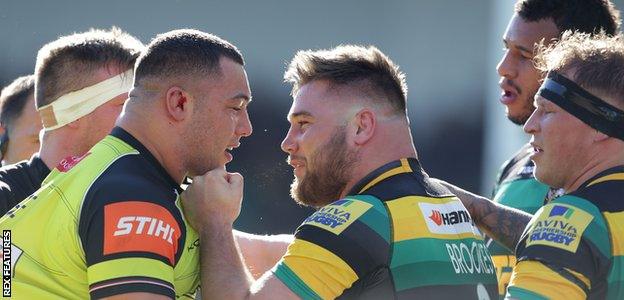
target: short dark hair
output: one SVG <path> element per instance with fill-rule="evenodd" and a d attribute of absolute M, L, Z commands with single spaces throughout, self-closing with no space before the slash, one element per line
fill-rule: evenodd
<path fill-rule="evenodd" d="M 390 104 L 395 112 L 406 114 L 407 86 L 405 82 L 405 76 L 399 69 L 398 65 L 394 64 L 387 56 L 374 46 L 367 47 L 351 45 L 342 45 L 332 49 L 315 51 L 311 50 L 299 51 L 292 60 L 284 76 L 285 80 L 293 85 L 292 93 L 293 97 L 302 86 L 316 80 L 326 80 L 339 86 L 346 85 L 356 85 L 359 91 L 373 95 L 376 100 L 382 99 Z"/>
<path fill-rule="evenodd" d="M 619 13 L 612 2 L 608 0 L 519 0 L 515 6 L 515 12 L 526 21 L 533 22 L 551 18 L 554 22 L 561 33 L 567 30 L 573 30 L 591 34 L 600 32 L 604 32 L 608 35 L 615 35 L 618 31 L 620 20 Z"/>
<path fill-rule="evenodd" d="M 612 98 L 617 102 L 612 104 L 624 110 L 624 37 L 620 34 L 613 36 L 602 34 L 591 35 L 586 33 L 575 33 L 568 31 L 563 34 L 561 41 L 539 50 L 535 58 L 537 66 L 541 71 L 556 71 L 560 73 L 573 72 L 570 79 L 591 92 Z"/>
<path fill-rule="evenodd" d="M 244 66 L 244 59 L 239 50 L 231 43 L 215 35 L 192 29 L 181 29 L 167 32 L 159 35 L 150 42 L 145 50 L 137 60 L 135 68 L 135 87 L 144 79 L 167 78 L 182 76 L 194 76 L 200 74 L 209 76 L 221 72 L 219 61 L 221 57 L 226 57 Z"/>
<path fill-rule="evenodd" d="M 36 81 L 35 88 L 36 92 L 35 96 L 37 107 L 39 108 L 53 102 L 59 97 L 69 92 L 78 90 L 96 83 L 91 75 L 103 68 L 119 68 L 123 71 L 132 68 L 136 59 L 143 48 L 143 44 L 136 38 L 118 28 L 114 27 L 109 30 L 92 29 L 86 32 L 78 33 L 62 37 L 42 47 L 38 52 L 35 70 Z"/>
<path fill-rule="evenodd" d="M 29 75 L 25 76 L 19 77 L 0 91 L 0 122 L 4 128 L 10 128 L 11 126 L 22 114 L 30 96 L 34 94 L 35 79 L 34 75 Z"/>

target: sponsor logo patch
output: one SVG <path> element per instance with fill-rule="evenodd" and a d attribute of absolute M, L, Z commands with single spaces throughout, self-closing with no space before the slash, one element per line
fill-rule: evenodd
<path fill-rule="evenodd" d="M 577 208 L 562 204 L 552 204 L 543 207 L 537 218 L 530 226 L 526 242 L 527 247 L 534 245 L 542 245 L 554 247 L 575 253 L 577 249 L 584 231 L 594 217 L 590 214 Z"/>
<path fill-rule="evenodd" d="M 165 208 L 159 205 L 153 203 L 138 201 L 128 201 L 109 204 L 104 207 L 104 255 L 116 253 L 136 251 L 153 253 L 166 257 L 173 264 L 178 245 L 178 240 L 181 235 L 180 227 L 171 213 Z"/>
<path fill-rule="evenodd" d="M 490 255 L 486 247 L 482 242 L 473 241 L 469 243 L 459 242 L 451 242 L 445 244 L 450 261 L 456 274 L 494 274 L 495 268 Z"/>
<path fill-rule="evenodd" d="M 360 201 L 347 199 L 342 199 L 321 208 L 305 220 L 302 224 L 316 226 L 338 235 L 357 219 L 364 214 L 367 210 L 371 208 L 372 204 Z"/>
<path fill-rule="evenodd" d="M 426 224 L 430 232 L 438 234 L 452 234 L 473 233 L 477 234 L 478 232 L 474 226 L 469 214 L 465 208 L 458 201 L 454 201 L 443 204 L 435 204 L 422 202 L 418 203 Z"/>
<path fill-rule="evenodd" d="M 60 161 L 56 168 L 61 172 L 65 173 L 69 171 L 70 170 L 82 160 L 86 157 L 91 154 L 91 152 L 87 152 L 81 156 L 70 156 L 65 158 Z"/>

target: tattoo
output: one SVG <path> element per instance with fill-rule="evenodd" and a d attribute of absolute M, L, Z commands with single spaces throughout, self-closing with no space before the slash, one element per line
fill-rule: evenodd
<path fill-rule="evenodd" d="M 517 245 L 525 228 L 532 217 L 532 215 L 517 209 L 496 203 L 488 199 L 469 192 L 445 182 L 441 181 L 439 182 L 445 186 L 462 201 L 464 205 L 468 210 L 474 222 L 481 231 L 514 252 Z"/>
<path fill-rule="evenodd" d="M 475 215 L 481 218 L 473 218 L 478 227 L 486 234 L 493 239 L 500 243 L 513 252 L 515 252 L 515 248 L 519 241 L 524 230 L 531 219 L 532 215 L 491 201 L 485 198 L 472 202 L 473 210 L 476 210 Z"/>

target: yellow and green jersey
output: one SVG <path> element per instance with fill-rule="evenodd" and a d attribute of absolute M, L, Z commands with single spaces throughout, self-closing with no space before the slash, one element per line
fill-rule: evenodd
<path fill-rule="evenodd" d="M 624 166 L 608 169 L 584 183 L 578 190 L 553 200 L 538 211 L 526 228 L 516 250 L 518 262 L 514 269 L 507 296 L 520 299 L 624 299 L 624 203 L 622 199 L 624 192 Z"/>
<path fill-rule="evenodd" d="M 295 239 L 285 255 L 273 270 L 274 274 L 297 295 L 304 299 L 346 299 L 350 298 L 365 299 L 497 299 L 497 283 L 493 264 L 481 237 L 462 203 L 445 188 L 431 181 L 414 157 L 392 162 L 374 171 L 359 182 L 346 197 L 321 208 L 305 220 L 295 233 Z"/>
<path fill-rule="evenodd" d="M 180 188 L 144 146 L 121 128 L 115 128 L 112 133 L 81 157 L 64 159 L 43 182 L 42 187 L 0 219 L 0 230 L 11 230 L 12 286 L 12 297 L 16 299 L 75 299 L 98 298 L 133 292 L 146 292 L 175 297 L 192 297 L 199 283 L 199 257 L 198 236 L 185 221 L 180 206 Z"/>

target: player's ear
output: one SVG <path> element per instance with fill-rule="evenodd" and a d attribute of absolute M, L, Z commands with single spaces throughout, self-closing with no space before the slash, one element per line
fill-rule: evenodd
<path fill-rule="evenodd" d="M 372 137 L 375 131 L 377 121 L 375 112 L 367 108 L 363 108 L 355 115 L 353 120 L 355 128 L 355 132 L 353 140 L 356 145 L 362 145 L 368 142 Z"/>
<path fill-rule="evenodd" d="M 190 94 L 180 87 L 176 86 L 171 86 L 166 92 L 165 96 L 165 100 L 167 111 L 171 118 L 177 121 L 181 121 L 187 118 L 192 112 L 193 107 L 192 98 Z"/>

